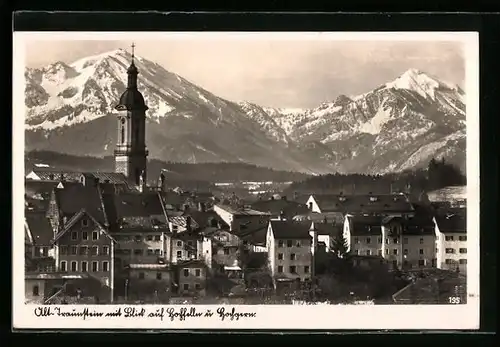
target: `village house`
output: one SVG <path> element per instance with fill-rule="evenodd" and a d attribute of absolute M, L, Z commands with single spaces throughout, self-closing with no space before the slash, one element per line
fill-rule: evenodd
<path fill-rule="evenodd" d="M 439 269 L 457 270 L 463 273 L 467 272 L 467 238 L 466 209 L 451 209 L 445 214 L 439 214 L 435 216 L 434 221 L 435 226 L 436 254 L 436 262 Z"/>
<path fill-rule="evenodd" d="M 343 223 L 344 237 L 348 246 L 348 251 L 354 255 L 365 256 L 377 256 L 382 257 L 384 248 L 383 248 L 382 225 L 382 216 L 356 216 L 346 215 L 344 225 Z"/>
<path fill-rule="evenodd" d="M 170 251 L 169 258 L 169 263 L 174 264 L 189 260 L 203 259 L 202 250 L 202 245 L 203 239 L 199 232 L 199 226 L 195 220 L 189 215 L 183 215 L 183 212 L 174 213 L 172 212 L 167 214 L 170 232 L 167 236 L 167 247 Z"/>
<path fill-rule="evenodd" d="M 310 224 L 283 220 L 271 220 L 268 225 L 267 235 L 268 265 L 276 287 L 278 282 L 302 282 L 311 280 L 313 261 L 312 249 L 314 237 L 310 236 Z"/>
<path fill-rule="evenodd" d="M 323 221 L 311 222 L 311 230 L 315 230 L 317 234 L 318 250 L 328 253 L 333 251 L 334 243 L 337 236 L 342 232 L 343 224 L 338 224 L 335 222 L 328 222 L 325 218 Z"/>
<path fill-rule="evenodd" d="M 176 264 L 175 277 L 174 281 L 176 289 L 176 294 L 184 296 L 202 296 L 206 295 L 207 283 L 207 267 L 204 261 L 198 260 L 189 260 L 185 261 L 181 261 Z"/>
<path fill-rule="evenodd" d="M 220 204 L 216 204 L 214 207 L 214 210 L 220 217 L 229 227 L 231 232 L 237 232 L 244 231 L 246 225 L 252 223 L 262 223 L 266 224 L 272 215 L 269 213 L 257 211 L 250 208 L 237 208 L 232 206 Z"/>
<path fill-rule="evenodd" d="M 99 185 L 86 186 L 78 185 L 70 185 L 63 188 L 56 188 L 53 192 L 47 213 L 55 234 L 52 243 L 54 247 L 56 271 L 74 274 L 88 273 L 91 279 L 100 283 L 101 286 L 93 285 L 91 290 L 84 290 L 86 295 L 97 295 L 102 300 L 112 301 L 114 297 L 114 276 L 115 270 L 114 255 L 115 241 L 108 231 L 109 225 L 104 207 Z M 98 288 L 98 293 L 93 294 L 94 288 Z"/>
<path fill-rule="evenodd" d="M 55 254 L 52 242 L 54 235 L 54 231 L 50 223 L 50 220 L 46 217 L 45 212 L 35 211 L 25 211 L 25 252 L 27 263 L 27 269 L 34 271 L 54 271 L 55 267 Z"/>
<path fill-rule="evenodd" d="M 411 269 L 435 267 L 435 238 L 433 222 L 431 217 L 423 216 L 410 218 L 394 217 L 385 217 L 382 221 L 383 254 L 386 259 L 398 267 L 406 270 Z"/>
<path fill-rule="evenodd" d="M 331 213 L 335 212 L 345 214 L 368 216 L 372 215 L 389 216 L 414 216 L 414 209 L 412 205 L 405 194 L 396 194 L 374 195 L 375 194 L 359 195 L 329 194 L 313 194 L 308 198 L 307 205 L 310 210 L 315 213 Z"/>
<path fill-rule="evenodd" d="M 170 265 L 160 261 L 157 263 L 138 263 L 128 264 L 125 268 L 126 275 L 125 277 L 125 281 L 121 282 L 123 286 L 125 300 L 130 299 L 142 300 L 149 299 L 164 301 L 169 298 L 172 293 L 173 278 L 173 270 Z"/>

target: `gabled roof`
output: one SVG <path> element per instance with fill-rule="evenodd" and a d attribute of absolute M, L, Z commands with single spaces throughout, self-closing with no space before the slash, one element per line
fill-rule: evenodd
<path fill-rule="evenodd" d="M 338 235 L 339 232 L 343 229 L 342 225 L 330 223 L 314 222 L 314 230 L 316 230 L 318 235 L 328 235 L 333 236 Z"/>
<path fill-rule="evenodd" d="M 268 216 L 271 214 L 267 213 L 246 208 L 237 208 L 229 205 L 223 204 L 217 204 L 216 206 L 233 215 L 234 216 Z"/>
<path fill-rule="evenodd" d="M 77 213 L 64 225 L 64 229 L 57 233 L 54 238 L 52 242 L 54 243 L 58 241 L 67 231 L 71 229 L 71 227 L 79 221 L 85 215 L 91 219 L 94 223 L 100 230 L 100 231 L 114 242 L 116 242 L 116 241 L 107 231 L 97 219 L 92 216 L 89 212 L 84 209 L 82 209 Z"/>
<path fill-rule="evenodd" d="M 38 176 L 42 181 L 59 181 L 63 175 L 65 181 L 79 181 L 81 176 L 81 172 L 69 171 L 60 170 L 56 170 L 52 168 L 44 169 L 38 168 L 30 171 Z"/>
<path fill-rule="evenodd" d="M 189 216 L 168 216 L 168 221 L 174 226 L 176 226 L 182 229 L 187 229 Z M 190 223 L 191 230 L 195 230 L 199 228 L 199 226 L 197 222 L 191 218 L 189 221 Z"/>
<path fill-rule="evenodd" d="M 98 171 L 94 172 L 84 172 L 81 174 L 85 177 L 86 184 L 93 184 L 96 178 L 101 183 L 107 183 L 117 185 L 123 185 L 127 186 L 131 185 L 127 177 L 123 173 L 109 172 L 101 172 Z"/>
<path fill-rule="evenodd" d="M 65 185 L 63 189 L 55 188 L 55 196 L 59 209 L 62 211 L 63 215 L 70 218 L 83 209 L 101 224 L 106 225 L 106 218 L 100 195 L 99 187 L 92 185 L 93 186 L 73 185 Z"/>
<path fill-rule="evenodd" d="M 191 216 L 198 226 L 202 228 L 207 227 L 214 227 L 222 229 L 230 228 L 227 224 L 217 213 L 212 210 L 204 211 L 192 210 L 183 213 L 184 216 Z"/>
<path fill-rule="evenodd" d="M 134 217 L 147 217 L 155 215 L 164 215 L 162 204 L 158 194 L 155 192 L 122 192 L 114 195 L 114 201 L 117 218 Z"/>
<path fill-rule="evenodd" d="M 365 213 L 376 212 L 408 212 L 413 211 L 413 207 L 406 196 L 401 194 L 371 195 L 352 195 L 330 194 L 314 194 L 312 195 L 322 212 L 333 212 L 354 213 L 367 212 Z"/>
<path fill-rule="evenodd" d="M 51 225 L 49 220 L 46 216 L 44 212 L 29 212 L 29 211 L 25 213 L 25 222 L 26 231 L 33 245 L 50 245 L 51 241 L 54 236 L 54 232 Z"/>
<path fill-rule="evenodd" d="M 303 223 L 304 222 L 285 221 L 271 220 L 270 223 L 273 233 L 275 239 L 310 239 L 311 237 L 309 233 L 310 223 L 307 222 Z"/>
<path fill-rule="evenodd" d="M 240 239 L 254 245 L 264 245 L 266 244 L 267 236 L 267 230 L 268 228 L 266 224 L 265 226 L 261 226 L 259 227 L 243 233 L 239 233 L 238 235 Z"/>

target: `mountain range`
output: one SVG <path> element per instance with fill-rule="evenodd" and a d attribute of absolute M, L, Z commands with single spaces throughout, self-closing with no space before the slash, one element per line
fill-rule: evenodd
<path fill-rule="evenodd" d="M 424 166 L 433 157 L 443 157 L 465 170 L 465 93 L 461 88 L 415 69 L 409 69 L 396 79 L 362 95 L 354 96 L 341 95 L 312 109 L 284 109 L 267 107 L 248 102 L 235 102 L 224 99 L 167 70 L 155 62 L 136 56 L 135 61 L 140 73 L 138 86 L 149 108 L 147 112 L 147 144 L 151 158 L 165 161 L 197 163 L 212 162 L 241 162 L 282 170 L 319 174 L 337 172 L 387 173 Z M 111 155 L 117 138 L 115 105 L 126 86 L 126 70 L 131 60 L 130 54 L 124 50 L 116 50 L 69 63 L 59 61 L 42 68 L 25 70 L 26 150 L 49 150 L 67 154 L 99 157 Z"/>

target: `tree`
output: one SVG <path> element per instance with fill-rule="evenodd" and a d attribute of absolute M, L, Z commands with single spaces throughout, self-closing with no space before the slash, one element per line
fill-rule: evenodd
<path fill-rule="evenodd" d="M 333 241 L 332 249 L 334 253 L 335 253 L 337 257 L 341 258 L 345 257 L 348 253 L 349 246 L 347 241 L 343 233 L 343 228 L 339 228 L 335 237 Z"/>

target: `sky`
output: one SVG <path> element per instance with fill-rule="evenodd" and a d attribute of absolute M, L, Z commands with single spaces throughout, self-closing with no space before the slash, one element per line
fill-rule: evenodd
<path fill-rule="evenodd" d="M 136 55 L 160 64 L 166 69 L 185 78 L 218 96 L 234 101 L 250 101 L 264 106 L 290 108 L 313 108 L 324 102 L 333 101 L 341 94 L 350 96 L 362 94 L 396 78 L 410 68 L 416 68 L 440 79 L 464 87 L 465 65 L 462 43 L 454 41 L 345 41 L 302 39 L 268 39 L 263 35 L 257 39 L 245 40 L 235 38 L 207 38 L 134 40 Z M 40 67 L 59 61 L 70 63 L 80 58 L 121 48 L 130 50 L 131 41 L 59 40 L 31 40 L 26 43 L 26 67 Z"/>

